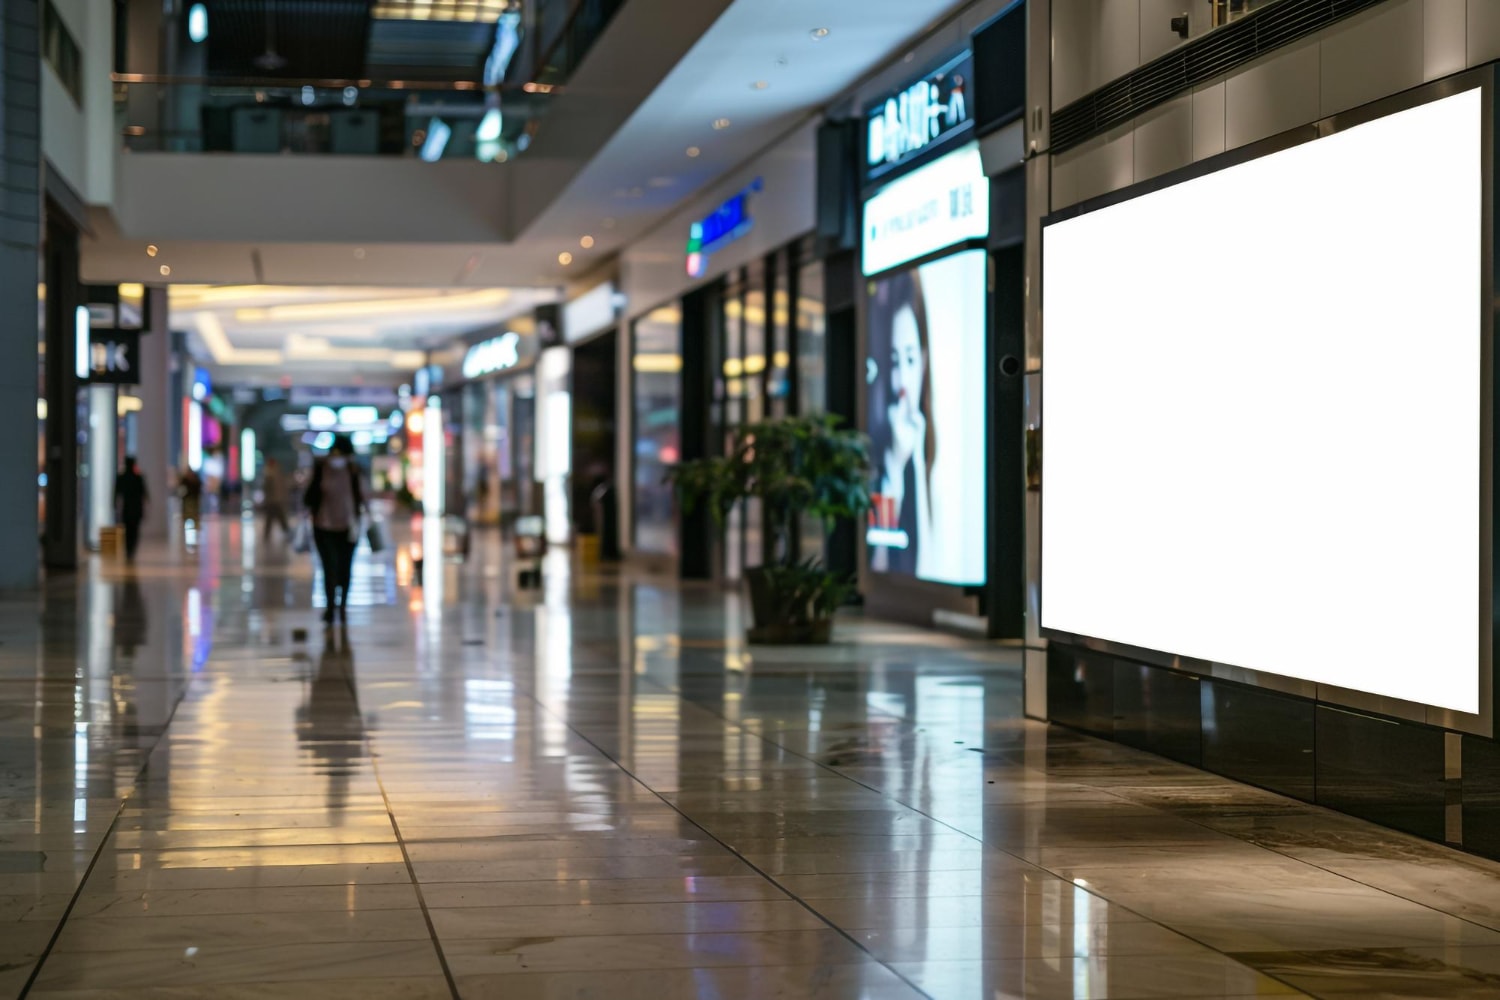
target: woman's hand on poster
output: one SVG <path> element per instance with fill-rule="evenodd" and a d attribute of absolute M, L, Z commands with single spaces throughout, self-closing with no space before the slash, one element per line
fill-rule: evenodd
<path fill-rule="evenodd" d="M 915 457 L 921 459 L 925 450 L 926 428 L 926 418 L 919 407 L 908 405 L 906 400 L 902 399 L 888 409 L 888 416 L 892 437 L 891 449 L 896 460 L 896 469 L 903 469 L 906 463 Z"/>

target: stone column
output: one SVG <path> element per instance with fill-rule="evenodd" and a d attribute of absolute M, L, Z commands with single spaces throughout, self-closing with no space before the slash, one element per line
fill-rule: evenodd
<path fill-rule="evenodd" d="M 169 512 L 169 496 L 173 481 L 170 453 L 171 426 L 177 402 L 172 393 L 171 364 L 171 335 L 169 330 L 167 288 L 149 286 L 144 292 L 141 349 L 142 370 L 139 391 L 143 406 L 138 415 L 138 462 L 151 497 L 142 526 L 143 538 L 161 540 L 168 538 Z"/>
<path fill-rule="evenodd" d="M 39 1 L 35 0 L 6 0 L 0 7 L 0 328 L 7 332 L 0 340 L 0 422 L 14 431 L 0 437 L 0 466 L 12 473 L 0 478 L 0 514 L 8 529 L 0 533 L 0 589 L 33 588 L 39 576 L 36 417 L 38 354 L 38 258 L 41 236 Z"/>

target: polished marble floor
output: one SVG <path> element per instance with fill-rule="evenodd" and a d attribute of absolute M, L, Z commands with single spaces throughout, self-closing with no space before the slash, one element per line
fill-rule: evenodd
<path fill-rule="evenodd" d="M 316 580 L 309 562 L 226 521 L 210 527 L 197 554 L 151 550 L 135 572 L 97 563 L 33 597 L 0 599 L 0 998 L 531 998 L 825 997 L 829 998 L 1500 997 L 1500 866 L 1123 748 L 1024 720 L 1016 650 L 851 618 L 828 650 L 745 650 L 740 607 L 723 592 L 654 578 L 569 574 L 565 555 L 551 564 L 544 592 L 514 592 L 496 540 L 480 538 L 468 566 L 429 561 L 420 586 L 405 548 L 378 561 L 362 554 L 348 632 L 325 635 L 311 606 Z"/>

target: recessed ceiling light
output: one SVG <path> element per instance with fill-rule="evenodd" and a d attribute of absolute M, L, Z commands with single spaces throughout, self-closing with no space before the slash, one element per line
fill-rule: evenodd
<path fill-rule="evenodd" d="M 561 266 L 569 266 L 573 261 L 573 256 L 570 252 L 564 251 L 558 255 L 558 261 Z"/>
<path fill-rule="evenodd" d="M 769 86 L 769 82 L 764 80 L 758 80 L 751 85 L 752 89 L 759 91 L 767 89 Z"/>
<path fill-rule="evenodd" d="M 361 247 L 356 249 L 353 251 L 355 259 L 364 260 L 366 256 L 366 249 Z"/>
<path fill-rule="evenodd" d="M 713 128 L 716 130 L 724 130 L 730 127 L 731 121 L 727 118 L 719 118 L 713 121 Z"/>
<path fill-rule="evenodd" d="M 159 267 L 160 275 L 164 276 L 168 276 L 171 274 L 171 270 L 170 266 L 164 264 Z"/>
<path fill-rule="evenodd" d="M 697 158 L 701 153 L 700 147 L 695 146 L 689 146 L 686 151 L 686 155 L 690 158 Z"/>
<path fill-rule="evenodd" d="M 160 249 L 155 245 L 148 245 L 146 248 L 146 252 L 149 257 L 156 257 Z"/>
<path fill-rule="evenodd" d="M 585 235 L 581 237 L 580 242 L 581 247 L 585 249 L 591 249 L 595 244 L 595 239 L 590 235 Z"/>
<path fill-rule="evenodd" d="M 810 35 L 813 41 L 820 41 L 829 36 L 830 30 L 825 27 L 820 27 L 811 30 Z"/>

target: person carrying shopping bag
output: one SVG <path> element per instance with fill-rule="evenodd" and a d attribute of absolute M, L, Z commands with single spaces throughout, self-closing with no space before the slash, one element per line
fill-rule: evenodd
<path fill-rule="evenodd" d="M 359 468 L 353 456 L 353 447 L 348 437 L 341 435 L 335 439 L 329 454 L 315 464 L 311 481 L 304 497 L 304 503 L 312 519 L 314 541 L 323 569 L 326 606 L 323 616 L 324 624 L 333 624 L 336 615 L 341 622 L 345 622 L 355 548 L 360 534 L 361 519 L 367 509 Z"/>

